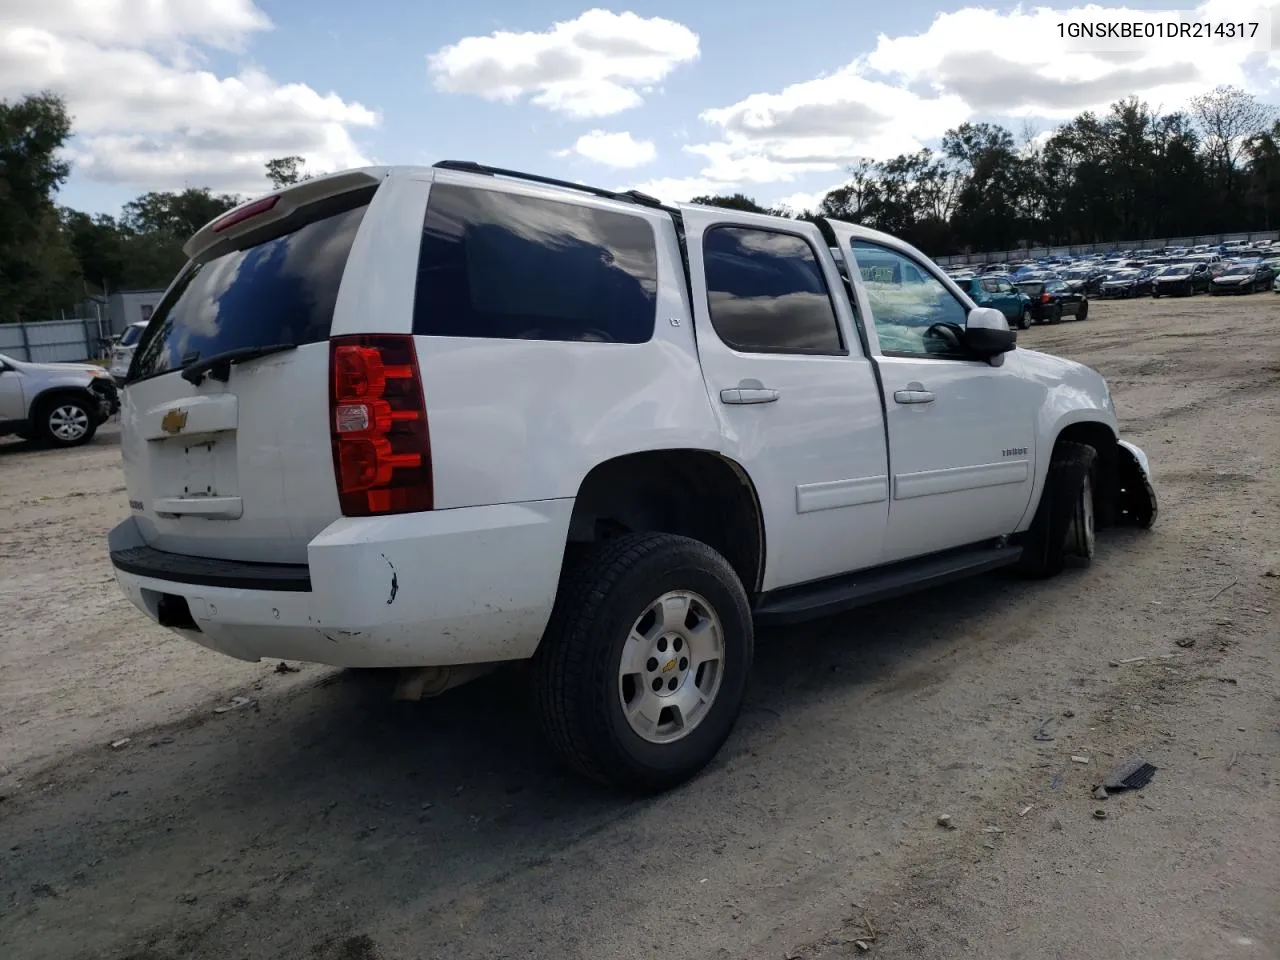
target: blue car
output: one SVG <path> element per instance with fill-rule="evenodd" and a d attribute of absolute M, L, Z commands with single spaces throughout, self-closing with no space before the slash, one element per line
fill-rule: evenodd
<path fill-rule="evenodd" d="M 1031 298 L 1015 289 L 1007 277 L 986 275 L 956 281 L 957 285 L 980 307 L 990 307 L 1000 310 L 1005 316 L 1011 327 L 1025 330 L 1031 326 L 1032 320 Z"/>

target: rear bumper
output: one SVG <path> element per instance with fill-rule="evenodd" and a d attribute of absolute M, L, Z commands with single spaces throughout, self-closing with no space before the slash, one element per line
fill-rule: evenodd
<path fill-rule="evenodd" d="M 530 658 L 535 651 L 554 603 L 573 500 L 565 499 L 437 511 L 380 518 L 345 518 L 334 522 L 309 544 L 306 565 L 252 564 L 162 553 L 146 546 L 132 517 L 112 529 L 108 539 L 116 577 L 126 597 L 153 620 L 200 645 L 239 659 L 282 658 L 346 667 L 439 666 Z"/>

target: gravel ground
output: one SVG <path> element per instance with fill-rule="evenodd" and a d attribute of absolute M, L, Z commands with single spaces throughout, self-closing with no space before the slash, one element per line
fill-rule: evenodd
<path fill-rule="evenodd" d="M 868 954 L 888 958 L 1280 958 L 1280 410 L 1280 298 L 1267 294 L 1223 301 L 1205 299 L 1094 303 L 1089 320 L 1020 333 L 1022 344 L 1086 361 L 1110 377 L 1125 433 L 1150 454 L 1163 502 L 1155 530 L 1105 533 L 1094 565 L 1036 585 L 992 576 L 760 639 L 749 702 L 736 733 L 713 767 L 687 787 L 644 803 L 623 800 L 554 771 L 532 732 L 522 672 L 514 668 L 418 705 L 389 702 L 390 677 L 306 667 L 296 674 L 222 658 L 156 629 L 118 595 L 105 554 L 105 529 L 126 511 L 116 428 L 77 451 L 38 451 L 0 440 L 0 603 L 6 627 L 0 649 L 0 957 L 158 960 L 304 957 L 322 960 L 513 957 L 832 958 Z M 1139 755 L 1160 768 L 1145 790 L 1094 800 L 1090 790 L 1112 764 Z M 233 695 L 253 698 L 250 706 L 215 714 Z"/>

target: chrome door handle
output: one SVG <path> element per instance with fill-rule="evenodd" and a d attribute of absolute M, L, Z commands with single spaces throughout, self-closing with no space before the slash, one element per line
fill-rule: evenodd
<path fill-rule="evenodd" d="M 720 398 L 723 404 L 758 404 L 776 402 L 780 396 L 777 390 L 760 387 L 740 387 L 720 390 Z"/>
<path fill-rule="evenodd" d="M 894 393 L 894 401 L 901 404 L 921 404 L 933 402 L 936 398 L 935 394 L 926 390 L 920 382 L 912 382 L 907 384 L 905 389 L 899 390 Z"/>

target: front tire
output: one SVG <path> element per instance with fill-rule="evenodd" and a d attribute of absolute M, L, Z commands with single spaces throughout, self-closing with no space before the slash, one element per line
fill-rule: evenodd
<path fill-rule="evenodd" d="M 1021 313 L 1017 324 L 1019 329 L 1024 330 L 1029 329 L 1032 324 L 1032 315 L 1030 306 L 1025 306 Z"/>
<path fill-rule="evenodd" d="M 1095 491 L 1097 487 L 1097 451 L 1091 446 L 1070 442 L 1060 442 L 1055 449 L 1037 510 L 1023 546 L 1023 553 L 1015 570 L 1025 578 L 1044 579 L 1060 573 L 1070 557 L 1085 565 L 1092 561 L 1095 549 Z"/>
<path fill-rule="evenodd" d="M 1083 300 L 1080 305 L 1077 312 L 1077 320 L 1082 321 L 1087 320 L 1089 309 L 1089 300 Z"/>
<path fill-rule="evenodd" d="M 746 593 L 734 570 L 720 554 L 702 542 L 668 533 L 625 535 L 583 551 L 564 571 L 551 618 L 535 659 L 538 711 L 542 728 L 553 750 L 579 773 L 605 784 L 639 793 L 659 792 L 689 780 L 710 762 L 730 735 L 743 701 L 753 653 L 753 625 Z"/>
<path fill-rule="evenodd" d="M 73 447 L 89 442 L 96 433 L 98 422 L 86 403 L 75 397 L 55 397 L 43 405 L 37 420 L 41 439 L 49 445 L 57 447 Z"/>

